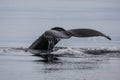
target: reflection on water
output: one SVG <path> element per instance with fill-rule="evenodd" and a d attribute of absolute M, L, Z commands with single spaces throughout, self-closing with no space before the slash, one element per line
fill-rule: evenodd
<path fill-rule="evenodd" d="M 106 60 L 99 58 L 94 59 L 96 58 L 72 58 L 74 59 L 70 58 L 61 58 L 60 60 L 53 62 L 45 62 L 41 60 L 35 61 L 36 63 L 41 65 L 42 62 L 43 66 L 44 67 L 39 66 L 41 67 L 36 68 L 39 72 L 40 73 L 45 76 L 44 79 L 47 80 L 62 80 L 60 79 L 64 80 L 69 79 L 69 80 L 84 79 L 82 80 L 87 79 L 91 78 L 89 77 L 91 76 L 86 77 L 85 74 L 88 75 L 89 72 L 93 71 L 92 77 L 93 76 L 97 73 L 95 73 L 93 72 L 97 70 L 98 69 L 99 71 L 100 65 L 104 62 L 106 62 Z M 91 80 L 93 80 L 92 78 Z"/>

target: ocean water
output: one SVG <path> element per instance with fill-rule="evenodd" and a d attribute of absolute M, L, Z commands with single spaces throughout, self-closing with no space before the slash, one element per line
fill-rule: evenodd
<path fill-rule="evenodd" d="M 34 80 L 119 80 L 120 78 L 119 74 L 120 72 L 119 68 L 120 66 L 120 48 L 79 48 L 74 48 L 58 49 L 58 50 L 51 53 L 51 54 L 58 55 L 59 55 L 58 60 L 56 60 L 48 62 L 44 61 L 44 59 L 40 57 L 36 56 L 32 56 L 34 55 L 30 52 L 27 52 L 20 48 L 7 48 L 3 47 L 5 48 L 0 48 L 0 79 L 3 80 L 10 80 L 8 79 L 15 80 L 27 80 L 25 79 Z"/>
<path fill-rule="evenodd" d="M 120 72 L 119 68 L 120 68 L 120 27 L 120 9 L 119 0 L 59 0 L 61 1 L 53 0 L 16 0 L 1 0 L 0 3 L 0 80 L 120 80 L 120 75 L 119 77 Z M 35 50 L 28 51 L 24 50 L 27 48 L 45 31 L 55 26 L 59 26 L 64 28 L 68 30 L 68 29 L 79 28 L 89 28 L 97 30 L 102 32 L 113 39 L 110 41 L 102 37 L 82 38 L 76 38 L 74 37 L 70 39 L 63 39 L 56 45 L 57 49 L 50 53 L 54 55 L 60 60 L 56 60 L 47 62 L 42 58 L 34 55 Z"/>

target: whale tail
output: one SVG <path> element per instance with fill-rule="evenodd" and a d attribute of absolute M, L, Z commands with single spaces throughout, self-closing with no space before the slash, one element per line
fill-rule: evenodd
<path fill-rule="evenodd" d="M 29 48 L 29 49 L 42 50 L 48 50 L 50 48 L 51 49 L 53 49 L 56 44 L 61 40 L 59 39 L 68 39 L 72 37 L 72 36 L 75 37 L 91 37 L 98 36 L 102 36 L 110 40 L 112 39 L 108 36 L 107 36 L 104 34 L 98 31 L 91 29 L 76 29 L 66 30 L 60 27 L 54 27 L 56 28 L 51 28 L 53 29 L 49 30 L 44 33 L 43 34 L 43 35 L 38 38 Z M 51 48 L 49 46 L 49 42 L 51 42 L 52 40 L 52 44 Z"/>

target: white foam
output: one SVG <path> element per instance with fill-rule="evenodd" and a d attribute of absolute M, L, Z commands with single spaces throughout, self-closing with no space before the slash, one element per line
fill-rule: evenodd
<path fill-rule="evenodd" d="M 32 55 L 28 52 L 25 52 L 25 51 L 21 49 L 22 50 L 15 48 L 0 48 L 0 55 L 22 55 L 20 56 L 24 55 L 22 56 L 28 55 Z"/>
<path fill-rule="evenodd" d="M 116 56 L 120 57 L 120 48 L 118 47 L 101 47 L 87 48 L 73 48 L 67 47 L 69 48 L 62 48 L 52 52 L 50 53 L 52 54 L 64 57 L 89 57 L 93 56 L 91 57 L 98 55 L 99 56 L 104 54 L 108 54 L 105 56 L 109 56 L 112 57 L 110 56 L 114 57 L 112 56 L 118 57 Z M 32 55 L 31 53 L 33 52 L 25 52 L 25 50 L 21 48 L 0 48 L 0 55 L 20 55 L 18 56 Z M 40 54 L 41 52 L 40 51 L 36 51 L 32 50 L 32 51 Z"/>

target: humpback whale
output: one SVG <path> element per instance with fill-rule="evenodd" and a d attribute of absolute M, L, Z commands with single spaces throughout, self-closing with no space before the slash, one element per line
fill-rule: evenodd
<path fill-rule="evenodd" d="M 55 28 L 51 28 L 51 29 L 46 31 L 34 42 L 32 44 L 29 48 L 29 49 L 36 50 L 48 50 L 48 51 L 52 50 L 57 43 L 62 39 L 68 39 L 72 37 L 80 37 L 78 38 L 83 37 L 91 37 L 98 36 L 102 36 L 110 40 L 112 39 L 108 36 L 107 36 L 104 34 L 96 30 L 90 29 L 74 29 L 66 30 L 60 27 L 53 27 Z"/>

